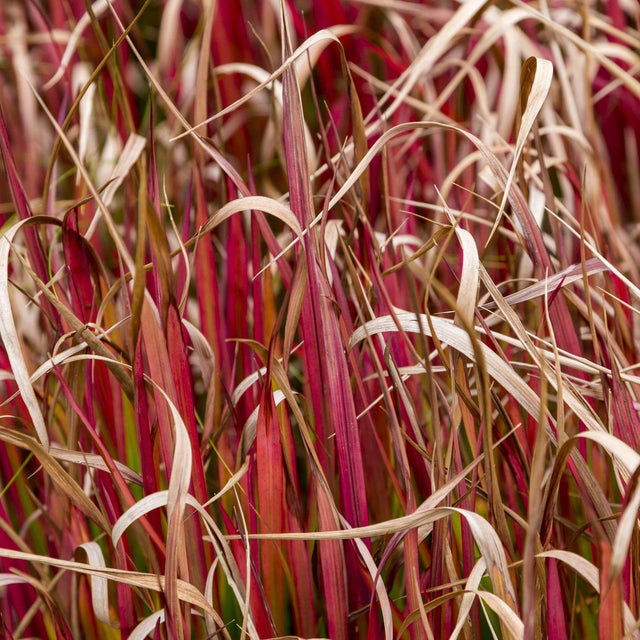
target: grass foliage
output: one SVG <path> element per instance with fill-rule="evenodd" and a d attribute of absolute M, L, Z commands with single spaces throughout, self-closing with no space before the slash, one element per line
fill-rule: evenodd
<path fill-rule="evenodd" d="M 226 2 L 213 0 L 5 0 L 0 6 L 0 631 L 1 638 L 246 638 L 417 639 L 638 637 L 640 626 L 640 273 L 640 33 L 640 10 L 634 0 L 437 1 L 354 0 Z"/>

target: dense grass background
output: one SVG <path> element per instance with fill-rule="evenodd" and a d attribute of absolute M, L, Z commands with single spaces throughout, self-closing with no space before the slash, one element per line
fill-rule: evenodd
<path fill-rule="evenodd" d="M 616 638 L 640 636 L 640 484 L 640 289 L 638 232 L 640 219 L 640 8 L 634 0 L 410 2 L 391 0 L 261 1 L 3 0 L 0 17 L 0 635 L 12 638 L 332 638 Z"/>

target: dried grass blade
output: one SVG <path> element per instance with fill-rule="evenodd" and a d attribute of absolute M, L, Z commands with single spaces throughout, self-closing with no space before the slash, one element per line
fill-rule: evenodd
<path fill-rule="evenodd" d="M 368 322 L 353 333 L 350 339 L 349 348 L 353 348 L 356 344 L 371 335 L 390 332 L 394 333 L 401 330 L 412 333 L 424 332 L 428 336 L 432 335 L 430 325 L 434 328 L 436 335 L 440 341 L 449 345 L 470 359 L 474 361 L 475 355 L 472 343 L 467 332 L 442 318 L 420 314 L 419 321 L 415 314 L 403 312 L 394 316 L 382 316 Z M 539 397 L 513 369 L 496 354 L 484 344 L 480 344 L 489 375 L 493 378 L 512 394 L 517 401 L 534 417 L 539 416 Z"/>
<path fill-rule="evenodd" d="M 164 623 L 165 619 L 165 613 L 164 609 L 161 609 L 151 614 L 142 620 L 130 633 L 127 640 L 143 640 L 149 636 L 160 624 Z"/>
<path fill-rule="evenodd" d="M 98 575 L 94 575 L 90 577 L 92 606 L 97 618 L 106 625 L 112 626 L 109 611 L 108 582 L 106 578 Z M 77 547 L 82 549 L 86 552 L 89 564 L 103 570 L 106 566 L 101 547 L 95 542 L 86 542 Z"/>
<path fill-rule="evenodd" d="M 82 453 L 77 451 L 73 451 L 54 445 L 49 448 L 49 453 L 57 460 L 84 465 L 92 469 L 99 469 L 104 472 L 108 470 L 107 464 L 102 457 L 94 453 Z M 126 481 L 135 484 L 142 485 L 142 479 L 139 473 L 137 473 L 118 460 L 114 460 L 115 465 Z"/>
<path fill-rule="evenodd" d="M 414 61 L 393 84 L 379 102 L 379 107 L 385 103 L 402 83 L 402 86 L 391 105 L 384 112 L 384 120 L 387 121 L 405 102 L 407 97 L 421 77 L 428 73 L 436 62 L 445 52 L 459 33 L 465 26 L 482 8 L 486 3 L 482 0 L 469 0 L 462 3 L 455 13 L 436 34 L 429 39 Z"/>
<path fill-rule="evenodd" d="M 520 93 L 521 105 L 527 105 L 523 112 L 511 166 L 504 188 L 503 196 L 497 216 L 486 243 L 488 245 L 500 224 L 515 175 L 519 160 L 526 142 L 550 89 L 553 76 L 553 66 L 550 61 L 539 58 L 531 57 L 526 60 L 523 66 Z"/>
<path fill-rule="evenodd" d="M 2 573 L 0 576 L 0 587 L 4 588 L 11 585 L 16 584 L 30 584 L 25 578 L 11 573 Z"/>
<path fill-rule="evenodd" d="M 40 105 L 65 147 L 72 159 L 76 168 L 84 183 L 94 200 L 97 206 L 97 211 L 96 216 L 101 215 L 103 219 L 120 257 L 131 273 L 134 274 L 134 262 L 108 209 L 101 197 L 91 178 L 87 169 L 81 162 L 73 145 L 55 118 L 51 113 L 46 104 L 34 87 L 31 87 L 34 94 Z"/>
<path fill-rule="evenodd" d="M 456 299 L 456 317 L 461 326 L 473 326 L 476 310 L 476 303 L 478 295 L 479 279 L 479 268 L 480 262 L 476 243 L 472 235 L 467 231 L 456 226 L 456 233 L 462 249 L 463 259 L 458 293 Z M 460 320 L 461 315 L 462 323 Z"/>
<path fill-rule="evenodd" d="M 212 116 L 196 125 L 190 126 L 182 116 L 178 114 L 186 131 L 173 138 L 172 141 L 177 140 L 187 135 L 193 135 L 197 129 L 218 119 L 237 109 L 250 100 L 258 93 L 269 86 L 272 82 L 284 74 L 285 70 L 291 69 L 292 65 L 313 47 L 322 44 L 324 47 L 332 41 L 341 44 L 338 38 L 330 29 L 323 29 L 308 37 L 298 48 L 285 59 L 278 69 L 263 79 L 258 85 L 247 92 L 239 99 L 232 104 L 221 110 Z"/>
<path fill-rule="evenodd" d="M 412 528 L 425 526 L 456 514 L 464 518 L 469 526 L 482 556 L 487 564 L 489 576 L 496 590 L 514 603 L 517 601 L 505 553 L 499 538 L 492 526 L 479 514 L 463 509 L 451 507 L 438 507 L 425 510 L 418 509 L 411 514 L 371 525 L 346 529 L 322 530 L 316 532 L 257 534 L 246 536 L 251 539 L 310 540 L 334 541 L 376 537 L 397 533 L 405 533 Z M 509 606 L 505 601 L 505 606 Z"/>
<path fill-rule="evenodd" d="M 200 230 L 199 235 L 204 235 L 212 230 L 231 216 L 239 212 L 256 210 L 268 213 L 285 223 L 295 234 L 298 238 L 302 236 L 302 229 L 299 221 L 289 207 L 273 199 L 262 196 L 249 196 L 229 202 L 225 205 L 214 214 Z"/>
<path fill-rule="evenodd" d="M 166 506 L 168 497 L 168 490 L 163 490 L 143 497 L 123 513 L 114 524 L 111 532 L 112 544 L 116 547 L 127 528 L 137 520 L 154 509 Z"/>
<path fill-rule="evenodd" d="M 467 618 L 476 597 L 474 592 L 476 592 L 485 573 L 486 569 L 486 563 L 483 557 L 480 557 L 474 566 L 468 577 L 464 588 L 465 592 L 461 601 L 456 624 L 450 636 L 449 640 L 456 640 L 467 623 Z"/>
<path fill-rule="evenodd" d="M 85 466 L 89 468 L 104 471 L 108 471 L 108 466 L 102 457 L 97 454 L 80 452 L 71 450 L 55 445 L 51 445 L 48 451 L 53 458 L 61 461 Z M 140 475 L 121 462 L 117 461 L 113 461 L 119 472 L 126 481 L 133 484 L 142 485 L 142 479 Z M 13 437 L 10 431 L 0 428 L 0 439 L 25 449 L 29 449 L 30 445 Z"/>
<path fill-rule="evenodd" d="M 514 305 L 520 303 L 542 296 L 577 281 L 582 280 L 585 274 L 588 276 L 610 270 L 609 266 L 605 265 L 599 257 L 593 257 L 586 260 L 584 265 L 580 264 L 572 265 L 556 273 L 542 279 L 535 283 L 521 290 L 504 297 L 504 301 L 510 305 Z M 497 303 L 493 301 L 482 305 L 483 309 L 491 310 L 497 308 Z"/>
<path fill-rule="evenodd" d="M 55 310 L 85 342 L 84 347 L 89 346 L 97 355 L 92 357 L 104 361 L 106 365 L 114 376 L 123 392 L 129 397 L 133 397 L 131 380 L 126 373 L 127 367 L 121 362 L 115 359 L 111 351 L 101 341 L 108 335 L 109 331 L 103 332 L 98 336 L 84 323 L 75 316 L 58 298 L 27 264 L 23 262 L 23 267 L 43 295 Z M 31 378 L 34 379 L 52 369 L 56 360 L 52 358 L 40 366 Z M 47 217 L 34 217 L 29 222 L 30 224 L 49 223 L 59 226 L 60 221 Z M 72 350 L 66 350 L 66 354 L 72 353 Z"/>
<path fill-rule="evenodd" d="M 373 604 L 374 598 L 374 593 L 378 596 L 381 615 L 383 620 L 384 636 L 385 640 L 392 640 L 393 636 L 393 614 L 391 601 L 388 593 L 382 580 L 378 579 L 380 569 L 376 564 L 367 545 L 361 540 L 357 538 L 354 541 L 363 563 L 364 563 L 375 585 L 375 590 L 371 595 L 371 605 Z"/>
<path fill-rule="evenodd" d="M 632 537 L 638 525 L 638 513 L 640 509 L 640 485 L 637 481 L 637 471 L 635 475 L 636 482 L 631 496 L 627 498 L 625 507 L 619 520 L 615 538 L 612 544 L 612 552 L 609 569 L 609 579 L 610 583 L 619 577 L 629 556 L 629 550 Z"/>
<path fill-rule="evenodd" d="M 628 480 L 640 467 L 640 454 L 629 445 L 617 437 L 604 431 L 587 431 L 576 434 L 575 438 L 580 439 L 588 439 L 598 443 L 601 446 L 610 454 L 617 468 L 622 474 L 624 480 Z"/>
<path fill-rule="evenodd" d="M 20 391 L 21 397 L 27 408 L 38 438 L 45 449 L 49 448 L 49 438 L 45 422 L 29 374 L 20 345 L 20 341 L 14 321 L 9 293 L 9 255 L 16 234 L 29 220 L 21 220 L 0 236 L 0 338 L 4 346 L 16 382 Z"/>
<path fill-rule="evenodd" d="M 172 470 L 167 495 L 168 526 L 167 533 L 167 551 L 165 573 L 166 578 L 165 589 L 167 610 L 169 615 L 175 616 L 175 620 L 182 620 L 179 599 L 178 576 L 181 571 L 185 576 L 189 575 L 184 555 L 185 547 L 185 531 L 184 514 L 187 494 L 191 480 L 192 464 L 192 455 L 189 436 L 185 425 L 177 409 L 164 392 L 160 389 L 170 410 L 175 431 L 174 452 L 172 462 Z M 178 637 L 182 636 L 182 622 L 177 622 Z"/>
<path fill-rule="evenodd" d="M 82 32 L 88 27 L 92 20 L 91 15 L 92 13 L 95 18 L 99 18 L 107 9 L 109 4 L 109 0 L 97 0 L 91 6 L 91 12 L 85 11 L 77 22 L 71 34 L 57 70 L 47 83 L 43 87 L 44 91 L 50 89 L 61 80 L 64 75 L 78 44 Z"/>
<path fill-rule="evenodd" d="M 117 191 L 131 172 L 134 166 L 141 157 L 147 143 L 145 138 L 137 134 L 131 133 L 128 138 L 118 157 L 118 160 L 109 177 L 107 184 L 102 193 L 102 202 L 106 207 L 110 206 Z M 99 215 L 92 220 L 85 235 L 87 239 L 91 237 L 99 220 Z"/>
<path fill-rule="evenodd" d="M 156 574 L 133 571 L 126 571 L 107 567 L 101 568 L 88 564 L 4 548 L 0 548 L 0 558 L 4 558 L 34 563 L 91 576 L 100 576 L 124 584 L 139 588 L 160 592 L 165 590 L 165 576 Z M 215 612 L 199 590 L 191 584 L 182 580 L 178 580 L 177 587 L 179 598 L 184 602 L 197 607 L 214 616 Z"/>
<path fill-rule="evenodd" d="M 82 489 L 42 444 L 35 439 L 15 431 L 15 438 L 23 441 L 25 445 L 35 456 L 43 467 L 48 476 L 60 492 L 67 496 L 74 505 L 105 532 L 109 533 L 112 527 L 105 515 L 99 510 Z"/>
<path fill-rule="evenodd" d="M 495 612 L 504 628 L 506 628 L 514 639 L 520 640 L 524 638 L 524 625 L 522 621 L 513 610 L 501 599 L 491 592 L 479 590 L 474 593 Z"/>

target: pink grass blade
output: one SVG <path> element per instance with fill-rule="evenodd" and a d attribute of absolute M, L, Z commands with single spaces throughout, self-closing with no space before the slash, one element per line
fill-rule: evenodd
<path fill-rule="evenodd" d="M 547 633 L 549 638 L 556 638 L 559 640 L 568 640 L 567 632 L 566 615 L 563 600 L 563 592 L 556 560 L 550 559 L 546 560 L 547 568 L 547 582 L 546 601 Z"/>
<path fill-rule="evenodd" d="M 284 524 L 284 476 L 280 427 L 270 385 L 266 384 L 263 390 L 258 413 L 256 445 L 256 472 L 258 505 L 260 529 L 264 531 L 282 531 Z M 260 553 L 262 581 L 275 627 L 275 633 L 281 633 L 284 626 L 284 577 L 282 565 L 282 545 L 277 542 L 268 541 L 261 545 Z"/>
<path fill-rule="evenodd" d="M 636 407 L 636 402 L 628 387 L 621 378 L 619 367 L 614 360 L 611 364 L 612 377 L 611 375 L 611 394 L 607 399 L 612 401 L 609 404 L 609 411 L 611 412 L 613 421 L 613 433 L 626 443 L 635 443 L 640 441 L 640 421 Z"/>
<path fill-rule="evenodd" d="M 620 576 L 610 576 L 612 550 L 606 541 L 600 543 L 601 560 L 602 564 L 600 571 L 600 587 L 601 597 L 598 620 L 599 637 L 607 636 L 613 640 L 619 640 L 624 636 L 623 611 L 622 582 Z"/>
<path fill-rule="evenodd" d="M 197 247 L 195 254 L 194 274 L 198 293 L 197 298 L 202 332 L 209 342 L 216 360 L 224 369 L 220 372 L 226 377 L 230 375 L 226 363 L 226 359 L 222 359 L 222 344 L 226 336 L 223 332 L 222 315 L 218 280 L 215 276 L 217 271 L 215 256 L 210 242 L 200 242 Z M 196 167 L 194 184 L 195 194 L 195 222 L 197 230 L 202 228 L 208 220 L 206 198 L 200 170 Z M 215 395 L 218 403 L 221 396 L 221 384 L 216 380 L 216 391 Z M 218 419 L 221 409 L 219 403 L 215 410 L 216 419 Z"/>
<path fill-rule="evenodd" d="M 306 543 L 299 541 L 285 542 L 285 551 L 291 573 L 292 583 L 289 588 L 295 626 L 302 636 L 313 636 L 317 627 L 317 608 L 314 602 L 314 581 L 311 561 Z M 307 521 L 306 516 L 312 507 L 311 496 L 305 495 L 300 479 L 301 472 L 296 461 L 296 452 L 291 423 L 288 414 L 282 411 L 282 423 L 281 427 L 283 459 L 286 471 L 285 480 L 286 522 L 284 530 L 301 532 Z"/>
<path fill-rule="evenodd" d="M 77 317 L 84 322 L 94 321 L 100 298 L 96 293 L 92 280 L 97 274 L 97 264 L 88 244 L 77 230 L 77 211 L 65 217 L 63 225 L 63 238 L 66 268 L 69 274 L 69 287 L 72 309 Z"/>
<path fill-rule="evenodd" d="M 322 586 L 325 605 L 325 616 L 329 638 L 337 640 L 347 640 L 347 579 L 344 569 L 344 555 L 341 542 L 333 540 L 327 540 L 319 544 L 320 564 L 322 572 Z M 337 526 L 330 503 L 325 493 L 326 489 L 322 486 L 315 486 L 318 506 L 318 525 L 321 530 L 330 530 Z"/>
<path fill-rule="evenodd" d="M 304 339 L 305 357 L 314 410 L 315 425 L 321 442 L 326 443 L 333 430 L 335 432 L 337 463 L 340 469 L 338 477 L 346 520 L 355 527 L 368 523 L 367 501 L 359 433 L 347 362 L 338 319 L 331 301 L 332 295 L 326 275 L 320 270 L 316 234 L 308 234 L 304 240 L 305 253 L 304 258 L 307 262 L 307 294 L 303 303 L 300 327 Z M 309 161 L 304 139 L 305 127 L 299 90 L 293 69 L 289 67 L 283 72 L 283 109 L 284 143 L 291 207 L 298 217 L 301 226 L 306 227 L 314 220 L 310 190 Z M 349 589 L 353 598 L 352 605 L 356 608 L 364 605 L 369 597 L 361 581 L 353 552 L 349 549 L 348 556 Z M 329 457 L 327 465 L 330 477 L 334 475 L 333 462 Z M 290 49 L 285 48 L 285 53 L 290 54 Z"/>
<path fill-rule="evenodd" d="M 151 417 L 144 377 L 144 367 L 141 340 L 138 340 L 135 350 L 133 368 L 135 389 L 134 400 L 134 406 L 136 418 L 136 427 L 139 444 L 139 452 L 142 475 L 143 486 L 146 494 L 155 493 L 158 489 L 158 479 L 156 475 L 158 466 L 155 457 L 151 432 Z M 157 520 L 155 529 L 159 530 L 159 520 Z"/>

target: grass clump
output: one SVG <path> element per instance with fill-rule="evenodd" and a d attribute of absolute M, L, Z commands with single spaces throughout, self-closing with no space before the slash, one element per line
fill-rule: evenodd
<path fill-rule="evenodd" d="M 34 2 L 6 2 L 0 10 L 0 616 L 3 638 L 365 638 L 632 638 L 640 627 L 638 508 L 640 349 L 638 249 L 640 12 L 634 2 L 507 2 L 424 3 L 326 0 L 322 3 L 128 2 Z"/>

